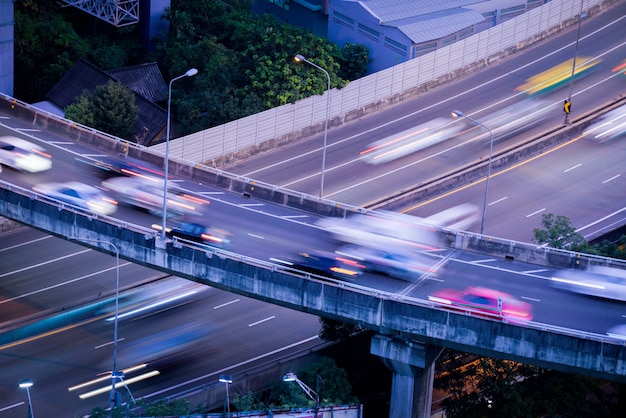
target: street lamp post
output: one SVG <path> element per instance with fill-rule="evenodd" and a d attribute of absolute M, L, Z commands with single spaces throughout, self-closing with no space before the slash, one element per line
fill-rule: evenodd
<path fill-rule="evenodd" d="M 572 96 L 573 84 L 575 73 L 575 68 L 577 57 L 579 40 L 580 36 L 581 26 L 582 19 L 586 17 L 586 15 L 583 11 L 584 0 L 581 0 L 581 3 L 578 24 L 577 35 L 575 45 L 575 51 L 573 61 L 571 74 L 569 86 L 568 102 L 571 103 Z M 569 115 L 570 114 L 566 113 L 564 123 L 567 124 L 569 123 Z"/>
<path fill-rule="evenodd" d="M 230 411 L 229 390 L 229 385 L 232 384 L 233 380 L 232 381 L 232 376 L 228 375 L 220 375 L 219 380 L 219 382 L 224 383 L 225 383 L 226 387 L 226 400 L 225 398 L 226 403 L 225 408 L 223 408 L 227 410 L 228 415 L 230 415 Z"/>
<path fill-rule="evenodd" d="M 94 242 L 107 244 L 112 247 L 115 252 L 116 258 L 116 274 L 115 297 L 114 320 L 113 352 L 113 362 L 111 374 L 111 383 L 110 402 L 111 414 L 116 406 L 117 401 L 116 390 L 116 382 L 118 378 L 122 379 L 122 372 L 117 372 L 117 359 L 118 337 L 118 327 L 119 305 L 119 251 L 116 245 L 109 241 L 105 240 L 91 239 L 85 238 L 67 237 L 71 240 L 78 240 Z"/>
<path fill-rule="evenodd" d="M 481 126 L 489 132 L 490 138 L 490 149 L 488 163 L 488 170 L 486 179 L 486 183 L 484 197 L 482 216 L 480 231 L 481 236 L 483 234 L 488 194 L 489 186 L 489 182 L 491 174 L 491 166 L 492 162 L 493 146 L 494 138 L 491 129 L 482 123 L 464 114 L 460 110 L 455 110 L 451 113 L 453 117 L 463 117 L 469 120 L 475 124 Z"/>
<path fill-rule="evenodd" d="M 33 385 L 33 383 L 32 379 L 24 379 L 19 382 L 19 387 L 22 388 L 26 389 L 27 393 L 28 401 L 28 413 L 27 417 L 30 418 L 34 418 L 34 415 L 30 393 L 30 389 Z"/>
<path fill-rule="evenodd" d="M 166 238 L 166 227 L 167 205 L 167 188 L 169 163 L 169 156 L 170 122 L 171 118 L 171 95 L 172 83 L 175 81 L 185 77 L 190 77 L 196 75 L 199 71 L 195 68 L 191 68 L 185 73 L 170 80 L 168 90 L 167 122 L 166 133 L 166 146 L 164 168 L 163 206 L 163 209 L 161 231 L 161 240 L 164 245 Z"/>
<path fill-rule="evenodd" d="M 325 167 L 326 153 L 327 143 L 327 136 L 329 116 L 330 108 L 330 93 L 331 95 L 330 86 L 331 81 L 329 73 L 323 68 L 308 60 L 302 55 L 299 54 L 294 57 L 297 62 L 301 61 L 305 62 L 314 67 L 324 72 L 327 77 L 327 94 L 326 113 L 324 133 L 323 147 L 322 166 L 321 175 L 320 194 L 320 198 L 324 197 L 323 196 L 324 183 Z"/>
<path fill-rule="evenodd" d="M 295 373 L 290 372 L 283 376 L 283 381 L 288 382 L 296 382 L 315 403 L 315 414 L 316 418 L 318 413 L 320 400 L 319 399 L 319 386 L 321 381 L 323 382 L 321 376 L 317 375 L 316 386 L 317 391 L 312 390 L 312 389 L 299 379 Z"/>

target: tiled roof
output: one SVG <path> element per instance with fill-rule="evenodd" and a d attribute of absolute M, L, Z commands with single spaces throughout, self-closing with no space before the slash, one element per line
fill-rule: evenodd
<path fill-rule="evenodd" d="M 125 72 L 124 69 L 112 71 L 111 74 L 119 71 L 124 74 L 121 81 L 84 60 L 80 60 L 60 79 L 46 95 L 46 98 L 59 107 L 63 108 L 75 101 L 77 97 L 81 95 L 84 90 L 95 91 L 97 86 L 106 84 L 110 80 L 123 82 L 124 78 L 135 80 L 135 84 L 128 87 L 135 92 L 135 103 L 138 108 L 138 119 L 135 125 L 135 134 L 142 137 L 147 128 L 148 133 L 140 144 L 146 145 L 154 139 L 163 129 L 167 123 L 167 111 L 154 103 L 142 94 L 147 91 L 155 94 L 158 88 L 136 87 L 141 84 L 141 77 L 131 76 L 132 71 Z M 150 66 L 150 72 L 154 70 L 154 66 Z M 164 95 L 158 100 L 165 100 Z M 137 93 L 136 88 L 143 93 Z M 131 67 L 135 69 L 142 66 Z"/>
<path fill-rule="evenodd" d="M 164 101 L 167 97 L 168 87 L 156 63 L 148 63 L 144 64 L 106 71 L 106 73 L 132 90 L 136 93 L 141 95 L 145 98 L 154 103 Z"/>

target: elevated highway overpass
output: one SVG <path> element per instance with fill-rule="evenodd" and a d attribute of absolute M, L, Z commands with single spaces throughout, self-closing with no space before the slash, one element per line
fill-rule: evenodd
<path fill-rule="evenodd" d="M 415 368 L 430 370 L 439 347 L 447 347 L 498 358 L 505 358 L 553 369 L 626 382 L 626 347 L 623 343 L 599 334 L 578 331 L 546 323 L 512 324 L 501 318 L 486 319 L 474 312 L 453 312 L 444 310 L 426 300 L 351 283 L 318 278 L 243 255 L 215 249 L 197 248 L 172 242 L 163 243 L 153 230 L 113 219 L 77 212 L 39 198 L 31 192 L 2 182 L 0 193 L 0 215 L 60 237 L 68 238 L 111 255 L 110 242 L 118 248 L 120 257 L 164 272 L 228 291 L 320 316 L 359 325 L 377 332 L 378 336 L 372 341 L 372 351 L 396 365 L 394 381 L 402 391 L 394 391 L 394 400 L 400 416 L 411 416 L 410 410 L 405 410 L 409 394 L 413 395 L 413 390 L 405 390 L 416 385 L 419 396 L 412 400 L 417 403 L 426 385 L 432 377 L 430 373 L 406 372 Z M 483 256 L 524 259 L 524 270 L 529 271 L 542 267 L 561 268 L 588 261 L 582 255 L 542 248 L 537 248 L 460 233 L 451 233 L 447 238 L 453 250 L 461 252 L 456 258 L 468 257 L 464 252 L 480 252 Z"/>
<path fill-rule="evenodd" d="M 161 243 L 154 230 L 127 221 L 76 212 L 41 198 L 31 191 L 4 182 L 0 195 L 0 215 L 63 238 L 84 239 L 83 244 L 111 254 L 106 245 L 94 245 L 94 240 L 114 243 L 120 250 L 120 256 L 143 265 L 218 288 L 321 316 L 358 324 L 379 333 L 372 343 L 372 351 L 386 359 L 395 370 L 394 379 L 394 416 L 410 416 L 412 410 L 423 410 L 432 376 L 432 364 L 440 347 L 450 347 L 494 357 L 504 357 L 549 368 L 624 381 L 624 346 L 622 341 L 608 338 L 603 331 L 584 332 L 560 323 L 541 320 L 523 325 L 477 317 L 475 312 L 456 313 L 443 310 L 429 302 L 423 293 L 401 293 L 374 286 L 317 278 L 281 267 L 260 258 L 226 251 L 199 249 L 171 242 Z M 502 278 L 514 273 L 505 265 L 520 262 L 518 274 L 530 276 L 527 272 L 542 268 L 561 269 L 590 261 L 582 255 L 447 230 L 444 235 L 455 260 L 466 262 L 459 271 L 483 268 L 472 261 L 472 253 L 496 258 L 502 261 Z M 345 207 L 340 204 L 258 183 L 217 170 L 173 163 L 172 172 L 200 183 L 226 188 L 239 194 L 242 199 L 261 199 L 281 206 L 328 216 L 343 216 L 350 211 L 365 209 Z M 109 153 L 115 154 L 121 144 L 96 132 L 75 127 L 35 112 L 26 105 L 6 99 L 3 110 L 30 116 L 47 129 L 65 132 L 76 140 L 98 145 Z M 132 149 L 140 158 L 159 164 L 163 158 L 142 149 Z M 483 166 L 474 168 L 474 176 L 482 176 Z M 584 121 L 568 129 L 584 129 Z M 292 229 L 294 225 L 285 225 L 283 229 Z M 471 169 L 464 176 L 471 177 Z"/>

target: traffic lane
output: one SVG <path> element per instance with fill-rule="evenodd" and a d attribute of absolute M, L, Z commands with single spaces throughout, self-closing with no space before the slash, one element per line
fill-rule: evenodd
<path fill-rule="evenodd" d="M 515 97 L 522 97 L 514 93 L 514 89 L 518 84 L 512 84 L 507 86 L 503 91 L 499 91 L 492 83 L 485 84 L 485 80 L 479 78 L 474 81 L 474 84 L 469 84 L 467 80 L 472 80 L 469 78 L 461 81 L 457 84 L 466 86 L 465 92 L 472 92 L 471 97 L 455 97 L 454 106 L 461 109 L 467 114 L 472 114 L 480 109 L 489 105 L 495 105 L 494 110 L 502 106 Z M 615 96 L 615 92 L 620 90 L 622 85 L 616 77 L 612 77 L 604 83 L 604 87 L 599 92 L 597 87 L 593 92 L 589 91 L 581 92 L 584 97 L 584 102 L 577 97 L 575 101 L 581 103 L 577 105 L 576 114 L 582 113 L 583 109 L 589 109 L 606 102 L 606 98 Z M 520 63 L 518 70 L 523 77 L 529 76 L 571 58 L 571 52 L 568 48 L 564 47 L 550 55 L 547 63 L 541 62 L 536 65 L 531 65 L 525 66 L 529 63 L 525 60 Z M 611 76 L 610 70 L 611 60 L 622 59 L 621 55 L 617 52 L 612 51 L 607 63 L 602 63 L 598 65 L 598 69 L 587 77 L 576 82 L 576 88 L 573 94 L 576 96 L 580 90 L 585 90 L 599 80 L 603 80 L 607 75 Z M 357 155 L 356 150 L 349 151 L 337 148 L 338 152 L 334 151 L 335 146 L 340 142 L 332 139 L 336 134 L 334 131 L 330 136 L 327 159 L 329 163 L 327 167 L 330 176 L 335 171 L 334 167 L 344 167 L 349 166 L 350 159 L 345 157 L 348 155 Z M 449 95 L 443 95 L 442 102 L 445 104 L 436 103 L 440 108 L 428 106 L 413 106 L 413 111 L 417 113 L 416 109 L 428 108 L 427 116 L 423 119 L 419 118 L 419 120 L 429 120 L 437 116 L 449 115 L 451 110 L 450 106 L 447 102 L 447 97 L 454 97 Z M 281 171 L 284 179 L 284 170 L 277 170 L 281 161 L 289 161 L 292 166 L 294 165 L 292 158 L 293 150 L 287 159 L 280 155 L 280 149 L 271 154 L 277 154 L 276 159 L 271 166 L 271 171 L 275 174 L 267 174 L 269 179 L 273 179 L 275 183 L 279 178 L 274 176 L 280 175 L 277 171 Z M 585 41 L 583 48 L 589 48 L 590 53 L 595 54 L 599 51 L 606 52 L 608 48 L 605 42 L 601 41 L 600 45 L 596 45 L 594 40 Z M 277 183 L 306 192 L 314 191 L 315 181 L 310 184 L 294 186 L 294 176 L 290 176 L 290 182 Z M 365 140 L 361 135 L 350 135 L 350 145 L 360 144 L 357 149 L 362 149 L 369 139 Z M 314 177 L 319 173 L 320 167 L 314 167 L 313 172 L 303 171 L 297 171 L 299 177 L 308 180 Z M 249 175 L 252 173 L 260 179 L 266 181 L 258 167 L 254 170 L 248 170 L 248 173 L 240 171 L 238 167 L 233 167 L 232 171 Z M 552 126 L 559 126 L 562 122 L 563 115 L 559 110 L 559 115 L 554 116 L 557 120 L 554 125 L 546 124 L 543 127 Z M 347 203 L 354 204 L 354 200 L 349 200 L 341 196 L 330 196 L 333 200 L 344 201 Z M 563 89 L 561 91 L 550 96 L 551 97 L 558 98 L 557 102 L 562 102 Z M 483 104 L 477 109 L 476 101 L 476 97 L 480 97 Z M 372 182 L 365 181 L 366 175 L 363 182 L 370 191 Z M 400 131 L 401 122 L 393 125 L 396 132 Z M 433 92 L 433 95 L 426 95 L 432 100 L 440 97 Z M 339 154 L 337 162 L 333 163 L 333 154 Z M 416 126 L 418 118 L 414 118 L 411 122 L 412 126 Z M 356 168 L 350 172 L 353 172 L 351 178 L 360 171 Z M 254 159 L 250 159 L 245 162 L 249 166 L 252 164 Z M 504 90 L 509 99 L 502 100 Z M 475 90 L 478 83 L 484 90 Z M 391 184 L 403 184 L 389 181 L 387 187 Z M 333 182 L 329 181 L 327 189 L 330 188 Z M 481 72 L 477 77 L 485 77 Z M 407 176 L 405 173 L 405 177 L 412 178 L 413 176 Z M 370 131 L 368 137 L 373 136 Z M 345 178 L 344 174 L 338 178 Z M 605 34 L 608 30 L 599 33 Z M 387 113 L 393 114 L 391 110 Z M 586 51 L 581 50 L 581 54 Z M 530 71 L 526 75 L 525 71 Z M 341 131 L 338 127 L 337 132 Z M 295 171 L 286 171 L 295 173 Z M 409 118 L 402 120 L 405 121 Z"/>
<path fill-rule="evenodd" d="M 542 214 L 550 213 L 568 216 L 576 228 L 584 227 L 621 210 L 624 206 L 622 196 L 625 189 L 621 167 L 626 154 L 621 140 L 600 143 L 589 141 L 584 136 L 579 139 L 500 172 L 494 172 L 489 180 L 487 202 L 485 213 L 485 234 L 523 242 L 532 242 L 534 228 L 542 228 L 541 219 Z M 431 200 L 406 208 L 404 212 L 418 216 L 425 216 L 464 202 L 474 203 L 482 208 L 485 194 L 487 190 L 486 177 L 478 181 Z M 477 232 L 480 226 L 476 226 L 469 231 Z"/>
<path fill-rule="evenodd" d="M 28 235 L 30 239 L 20 244 L 15 243 L 14 239 L 2 240 L 0 251 L 2 258 L 0 265 L 0 276 L 2 280 L 0 306 L 0 313 L 5 324 L 45 312 L 49 314 L 74 307 L 82 303 L 113 295 L 116 287 L 117 273 L 115 256 L 104 256 L 97 252 L 61 239 L 35 232 Z M 154 280 L 165 274 L 119 259 L 119 284 L 122 289 L 133 286 L 137 283 Z M 3 234 L 3 236 L 20 236 L 21 229 Z M 3 247 L 8 244 L 13 244 L 8 247 Z"/>
<path fill-rule="evenodd" d="M 482 258 L 477 254 L 473 258 L 464 253 L 461 258 L 452 259 L 448 264 L 444 273 L 439 275 L 436 280 L 430 280 L 415 291 L 414 296 L 426 300 L 429 295 L 439 290 L 449 288 L 461 290 L 469 286 L 478 286 L 509 293 L 518 299 L 531 304 L 533 308 L 533 322 L 603 335 L 610 327 L 623 320 L 625 308 L 623 303 L 575 294 L 554 288 L 550 278 L 556 271 L 552 269 L 543 269 L 537 270 L 537 266 L 524 263 L 493 258 Z M 511 280 L 514 276 L 518 280 Z"/>
<path fill-rule="evenodd" d="M 162 390 L 195 379 L 200 371 L 210 372 L 227 368 L 234 364 L 280 350 L 286 346 L 312 337 L 311 328 L 318 329 L 319 325 L 317 317 L 266 304 L 252 299 L 237 296 L 211 288 L 193 301 L 180 300 L 169 304 L 163 309 L 152 309 L 150 313 L 119 319 L 118 366 L 122 368 L 136 361 L 149 360 L 147 371 L 157 367 L 161 372 L 160 379 L 151 378 L 146 384 L 130 385 L 135 397 L 142 397 L 145 391 Z M 111 370 L 113 324 L 105 319 L 107 315 L 83 325 L 5 350 L 0 358 L 0 366 L 11 376 L 28 373 L 42 390 L 53 387 L 57 390 L 44 397 L 49 400 L 68 399 L 63 402 L 68 407 L 53 416 L 67 416 L 78 411 L 86 413 L 93 407 L 106 404 L 107 393 L 84 401 L 77 398 L 80 391 L 68 392 L 67 388 L 95 378 L 99 372 Z M 181 341 L 191 334 L 196 338 L 185 346 L 153 348 L 161 341 Z M 55 411 L 42 400 L 42 411 Z M 196 380 L 189 385 L 196 386 L 202 384 Z M 82 390 L 84 392 L 96 388 L 91 386 Z M 20 359 L 19 366 L 14 362 L 16 356 Z M 42 368 L 41 363 L 49 366 Z"/>

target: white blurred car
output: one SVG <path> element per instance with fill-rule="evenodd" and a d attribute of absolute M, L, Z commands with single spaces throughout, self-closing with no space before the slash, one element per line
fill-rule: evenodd
<path fill-rule="evenodd" d="M 626 301 L 626 270 L 604 266 L 591 266 L 586 270 L 565 270 L 555 273 L 551 278 L 553 287 L 581 294 L 619 301 Z"/>
<path fill-rule="evenodd" d="M 598 118 L 584 133 L 587 135 L 593 135 L 596 140 L 605 141 L 622 135 L 626 135 L 626 106 L 622 106 L 615 109 Z"/>
<path fill-rule="evenodd" d="M 461 131 L 463 124 L 458 121 L 447 118 L 437 118 L 400 133 L 381 139 L 370 144 L 368 148 L 360 153 L 362 160 L 370 164 L 378 164 L 388 162 L 405 156 L 437 144 L 450 138 Z"/>
<path fill-rule="evenodd" d="M 489 144 L 491 135 L 484 127 L 488 127 L 491 130 L 494 140 L 501 140 L 520 133 L 532 128 L 546 119 L 557 109 L 556 105 L 547 101 L 534 99 L 525 99 L 477 119 L 483 126 L 473 123 L 458 136 L 465 141 L 478 141 L 484 144 Z"/>
<path fill-rule="evenodd" d="M 163 194 L 164 184 L 162 179 L 146 179 L 139 177 L 113 177 L 102 182 L 102 187 L 111 193 L 120 202 L 138 208 L 146 210 L 151 213 L 156 214 L 161 214 L 163 209 Z M 192 196 L 174 187 L 170 187 L 168 182 L 168 193 L 167 208 L 168 214 L 177 215 L 201 215 L 202 211 L 209 203 L 209 201 Z"/>
<path fill-rule="evenodd" d="M 379 211 L 368 214 L 354 213 L 345 218 L 330 217 L 321 219 L 317 222 L 318 226 L 324 229 L 336 240 L 343 243 L 357 245 L 365 247 L 392 250 L 438 250 L 441 246 L 437 226 L 424 224 L 420 218 L 404 214 L 386 211 Z"/>
<path fill-rule="evenodd" d="M 102 215 L 109 215 L 115 212 L 117 208 L 117 202 L 95 187 L 83 183 L 72 181 L 74 182 L 60 183 L 55 182 L 39 184 L 33 187 L 34 191 L 45 195 L 53 199 Z"/>
<path fill-rule="evenodd" d="M 49 170 L 52 166 L 51 156 L 45 152 L 45 149 L 37 145 L 23 139 L 11 136 L 2 136 L 0 139 L 0 163 L 7 166 L 11 167 L 16 170 L 33 173 Z"/>

